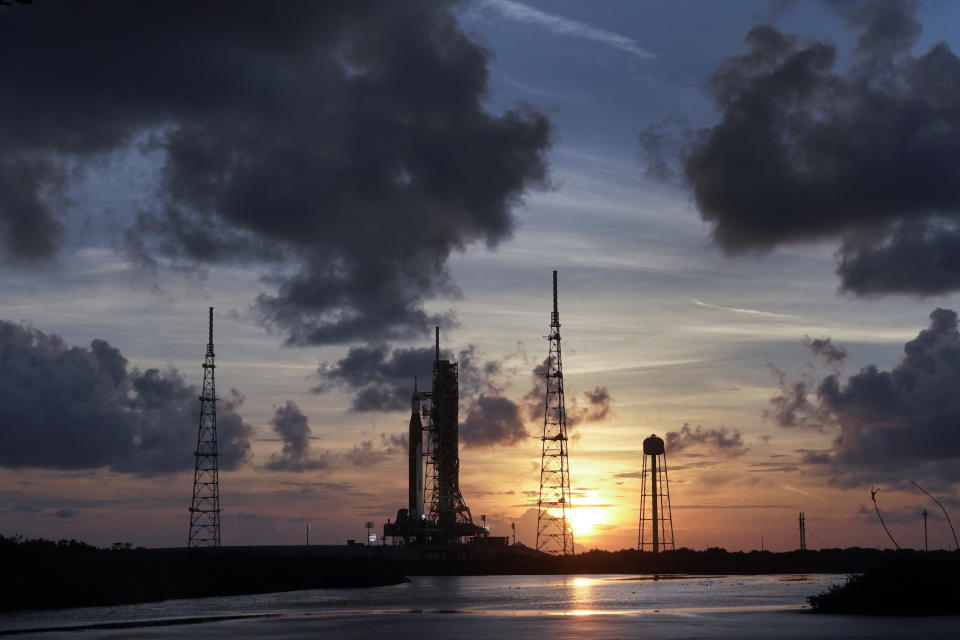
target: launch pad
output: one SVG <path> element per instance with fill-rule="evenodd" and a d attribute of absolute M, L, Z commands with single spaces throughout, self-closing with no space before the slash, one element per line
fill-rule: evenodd
<path fill-rule="evenodd" d="M 398 510 L 396 521 L 384 524 L 384 537 L 395 544 L 454 544 L 466 542 L 487 542 L 487 529 L 475 524 L 459 489 L 459 401 L 458 362 L 440 359 L 439 328 L 437 326 L 431 391 L 418 391 L 415 383 L 411 401 L 411 413 L 408 436 L 409 441 L 408 508 Z"/>

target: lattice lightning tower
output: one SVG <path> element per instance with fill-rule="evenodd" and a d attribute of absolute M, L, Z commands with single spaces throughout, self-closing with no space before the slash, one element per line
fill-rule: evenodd
<path fill-rule="evenodd" d="M 540 485 L 538 504 L 538 523 L 536 545 L 537 550 L 549 553 L 566 555 L 574 553 L 574 540 L 572 526 L 572 505 L 570 493 L 570 481 L 562 367 L 560 327 L 557 298 L 557 271 L 553 271 L 553 308 L 550 325 L 548 357 L 545 368 L 546 391 L 543 434 Z"/>
<path fill-rule="evenodd" d="M 220 547 L 220 508 L 218 478 L 218 454 L 216 425 L 215 358 L 213 338 L 213 307 L 209 307 L 209 337 L 203 369 L 204 373 L 202 392 L 199 398 L 201 405 L 197 444 L 195 455 L 195 469 L 192 504 L 190 508 L 190 524 L 188 540 L 188 547 Z"/>

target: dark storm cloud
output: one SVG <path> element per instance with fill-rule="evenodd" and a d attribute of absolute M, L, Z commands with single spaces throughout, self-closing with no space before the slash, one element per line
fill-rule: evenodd
<path fill-rule="evenodd" d="M 956 312 L 937 308 L 930 315 L 930 325 L 904 346 L 904 352 L 898 364 L 887 372 L 871 364 L 843 380 L 837 373 L 827 376 L 816 384 L 814 398 L 811 385 L 796 393 L 794 426 L 808 426 L 830 430 L 835 436 L 831 449 L 812 453 L 804 458 L 805 463 L 830 464 L 836 481 L 845 484 L 869 484 L 870 478 L 887 479 L 893 477 L 904 483 L 908 472 L 919 476 L 951 481 L 960 480 L 960 397 L 956 390 L 960 387 L 960 339 Z"/>
<path fill-rule="evenodd" d="M 68 347 L 59 336 L 45 334 L 26 326 L 0 321 L 0 465 L 11 467 L 34 467 L 64 469 L 89 469 L 107 467 L 114 471 L 146 475 L 192 469 L 199 413 L 198 388 L 187 384 L 176 369 L 129 370 L 123 354 L 103 340 L 94 340 L 90 348 Z M 220 469 L 234 469 L 249 457 L 251 429 L 235 411 L 240 401 L 238 393 L 234 400 L 222 400 L 218 406 Z"/>
<path fill-rule="evenodd" d="M 460 439 L 466 447 L 480 448 L 498 446 L 510 446 L 522 443 L 529 435 L 520 412 L 520 407 L 512 401 L 502 396 L 487 396 L 481 395 L 470 407 L 460 427 Z"/>
<path fill-rule="evenodd" d="M 48 159 L 40 158 L 31 159 L 5 156 L 0 145 L 0 256 L 5 262 L 28 263 L 47 259 L 55 254 L 62 240 L 63 226 L 57 211 L 58 205 L 62 205 L 62 192 L 65 181 L 63 168 Z"/>
<path fill-rule="evenodd" d="M 727 457 L 735 457 L 745 454 L 749 449 L 742 440 L 742 433 L 738 430 L 729 430 L 725 427 L 714 429 L 704 429 L 699 425 L 693 429 L 686 423 L 677 431 L 666 432 L 665 440 L 666 450 L 671 453 L 676 453 L 694 448 L 707 449 L 719 455 Z"/>
<path fill-rule="evenodd" d="M 921 30 L 913 2 L 906 0 L 876 0 L 831 3 L 859 36 L 847 68 L 839 68 L 837 48 L 831 43 L 788 35 L 766 25 L 754 27 L 746 36 L 748 52 L 722 62 L 706 84 L 720 114 L 720 123 L 693 136 L 680 152 L 684 174 L 703 218 L 712 225 L 713 239 L 728 254 L 763 251 L 788 243 L 833 239 L 841 240 L 838 270 L 842 288 L 857 294 L 907 293 L 934 294 L 960 289 L 960 129 L 960 59 L 941 41 L 919 56 L 910 52 Z M 665 173 L 654 154 L 651 172 Z M 663 147 L 653 127 L 649 138 Z"/>
<path fill-rule="evenodd" d="M 293 401 L 287 401 L 285 405 L 278 407 L 270 423 L 273 429 L 280 437 L 283 443 L 282 451 L 271 456 L 265 465 L 267 469 L 277 471 L 306 471 L 322 469 L 331 466 L 332 462 L 330 454 L 324 451 L 315 451 L 310 448 L 311 430 L 307 418 Z"/>
<path fill-rule="evenodd" d="M 881 241 L 871 245 L 853 239 L 846 241 L 840 249 L 838 271 L 842 278 L 844 288 L 859 295 L 870 295 L 883 293 L 930 294 L 946 293 L 960 288 L 960 232 L 954 220 L 943 218 L 923 221 L 897 223 Z"/>
<path fill-rule="evenodd" d="M 435 348 L 403 348 L 391 349 L 383 344 L 359 346 L 350 348 L 346 357 L 334 363 L 322 363 L 318 370 L 318 374 L 322 381 L 313 391 L 320 393 L 335 387 L 341 387 L 353 393 L 352 407 L 353 411 L 389 411 L 409 409 L 415 381 L 422 392 L 430 389 Z M 441 359 L 453 359 L 453 353 L 441 350 Z M 464 373 L 468 367 L 461 366 L 461 377 Z"/>
<path fill-rule="evenodd" d="M 446 268 L 449 255 L 478 240 L 493 248 L 512 232 L 514 207 L 528 188 L 546 186 L 551 127 L 546 117 L 524 106 L 497 115 L 485 111 L 490 53 L 462 33 L 446 0 L 325 2 L 293 1 L 276 6 L 258 1 L 134 3 L 118 0 L 81 3 L 50 0 L 10 11 L 0 26 L 0 71 L 9 100 L 0 100 L 0 224 L 3 254 L 10 260 L 47 259 L 57 252 L 64 230 L 62 210 L 52 202 L 67 167 L 77 176 L 86 164 L 135 145 L 152 153 L 161 166 L 156 197 L 126 230 L 132 254 L 144 261 L 172 260 L 186 262 L 280 260 L 271 280 L 278 291 L 260 295 L 255 304 L 263 324 L 285 334 L 291 345 L 415 337 L 440 320 L 423 309 L 425 299 L 456 291 Z"/>

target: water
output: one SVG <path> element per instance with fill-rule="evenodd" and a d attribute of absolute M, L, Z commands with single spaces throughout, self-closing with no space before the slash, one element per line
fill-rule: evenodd
<path fill-rule="evenodd" d="M 47 633 L 29 632 L 23 637 L 179 638 L 200 634 L 210 637 L 277 637 L 304 638 L 322 635 L 339 638 L 391 637 L 484 637 L 533 639 L 549 633 L 553 637 L 739 637 L 892 637 L 916 635 L 919 630 L 934 638 L 946 619 L 950 634 L 957 628 L 955 617 L 904 619 L 903 626 L 888 617 L 881 626 L 874 623 L 879 619 L 804 614 L 805 598 L 845 579 L 839 575 L 815 575 L 679 577 L 653 580 L 651 576 L 595 575 L 591 576 L 516 576 L 414 577 L 408 584 L 364 589 L 314 590 L 256 595 L 176 600 L 145 604 L 0 614 L 0 632 L 48 629 Z"/>

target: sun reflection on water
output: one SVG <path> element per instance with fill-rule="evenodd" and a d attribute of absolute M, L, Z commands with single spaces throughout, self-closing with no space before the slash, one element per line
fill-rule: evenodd
<path fill-rule="evenodd" d="M 595 597 L 593 593 L 597 580 L 593 578 L 581 576 L 575 576 L 567 582 L 570 590 L 568 605 L 571 609 L 567 612 L 573 615 L 589 615 L 595 606 Z"/>

